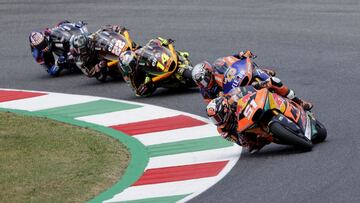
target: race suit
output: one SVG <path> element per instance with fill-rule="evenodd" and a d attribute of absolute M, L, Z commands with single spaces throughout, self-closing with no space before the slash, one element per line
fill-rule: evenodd
<path fill-rule="evenodd" d="M 214 62 L 213 67 L 214 73 L 213 71 L 214 81 L 213 86 L 209 88 L 205 87 L 199 87 L 205 103 L 207 104 L 213 99 L 219 96 L 219 93 L 223 91 L 223 76 L 227 69 L 228 69 L 227 65 L 223 59 L 227 57 L 221 57 Z M 275 74 L 275 72 L 271 70 L 258 68 L 259 67 L 254 67 L 252 74 L 252 79 L 249 84 L 257 81 L 254 79 L 258 79 L 261 81 L 267 81 L 271 80 L 271 87 L 268 88 L 282 96 L 292 99 L 295 97 L 294 91 L 290 89 L 282 83 L 280 79 L 273 77 Z M 245 60 L 246 56 L 235 54 L 229 57 L 234 57 L 240 60 Z"/>
<path fill-rule="evenodd" d="M 258 137 L 256 134 L 247 132 L 245 133 L 239 133 L 237 130 L 238 126 L 238 122 L 237 117 L 235 114 L 237 107 L 237 101 L 242 98 L 244 93 L 243 92 L 242 87 L 236 89 L 238 90 L 232 95 L 227 95 L 226 98 L 227 96 L 229 102 L 229 106 L 231 113 L 229 119 L 224 125 L 217 127 L 217 129 L 219 133 L 223 138 L 235 143 L 239 145 L 247 148 L 250 152 L 255 149 L 257 150 L 261 149 L 265 145 L 270 143 L 269 141 L 262 137 Z M 249 93 L 248 89 L 244 92 Z"/>
<path fill-rule="evenodd" d="M 158 38 L 150 40 L 147 44 L 147 46 L 155 47 L 157 46 L 161 47 L 160 46 L 164 47 L 177 54 L 178 62 L 177 66 L 178 66 L 176 73 L 174 73 L 176 77 L 186 77 L 191 78 L 191 73 L 186 70 L 191 70 L 191 67 L 183 61 L 186 61 L 189 54 L 186 52 L 175 51 L 173 46 L 173 42 L 175 42 L 171 39 L 167 39 L 169 40 L 159 37 Z M 140 64 L 138 59 L 135 70 L 135 71 L 133 75 L 130 79 L 133 87 L 137 96 L 147 96 L 153 93 L 154 89 L 155 89 L 157 84 L 152 81 L 152 77 L 148 75 L 144 75 L 141 67 L 147 65 L 145 64 Z M 190 74 L 190 76 L 184 76 L 187 75 Z M 165 72 L 164 75 L 166 74 Z"/>
<path fill-rule="evenodd" d="M 80 33 L 88 33 L 88 31 L 85 23 L 81 21 L 74 23 L 68 21 L 64 21 L 59 23 L 53 28 L 48 28 L 42 31 L 48 46 L 44 49 L 40 49 L 34 46 L 30 46 L 33 57 L 37 63 L 44 67 L 48 74 L 52 76 L 58 76 L 60 72 L 64 69 L 76 70 L 76 67 L 71 57 L 69 52 L 70 48 L 69 42 L 72 35 Z"/>
<path fill-rule="evenodd" d="M 101 56 L 103 55 L 100 53 L 105 51 L 99 46 L 103 45 L 103 41 L 99 42 L 97 36 L 103 33 L 109 34 L 106 32 L 114 32 L 118 33 L 122 35 L 128 34 L 128 31 L 124 28 L 117 25 L 107 25 L 100 29 L 98 31 L 88 36 L 88 41 L 86 46 L 86 50 L 82 50 L 80 53 L 76 53 L 72 52 L 73 57 L 76 64 L 79 69 L 88 77 L 95 77 L 99 80 L 103 82 L 105 81 L 106 77 L 109 73 L 107 64 L 108 60 Z M 132 47 L 137 48 L 138 46 L 136 43 L 132 42 Z"/>

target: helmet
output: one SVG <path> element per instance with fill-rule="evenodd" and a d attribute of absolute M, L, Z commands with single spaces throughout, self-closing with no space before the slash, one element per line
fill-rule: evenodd
<path fill-rule="evenodd" d="M 231 112 L 227 99 L 224 97 L 218 97 L 214 99 L 207 105 L 206 111 L 207 109 L 207 114 L 210 119 L 216 126 L 220 126 L 226 124 L 226 123 L 229 119 L 231 114 Z"/>
<path fill-rule="evenodd" d="M 137 61 L 136 53 L 133 51 L 127 50 L 129 51 L 122 52 L 119 57 L 119 61 L 118 65 L 121 72 L 124 77 L 126 77 L 134 71 Z"/>
<path fill-rule="evenodd" d="M 75 35 L 71 37 L 70 42 L 70 43 L 72 47 L 75 52 L 76 53 L 80 55 L 80 54 L 82 55 L 87 53 L 87 45 L 88 41 L 87 37 L 83 34 L 78 34 L 80 35 Z"/>
<path fill-rule="evenodd" d="M 36 48 L 40 50 L 43 50 L 47 48 L 48 46 L 48 42 L 44 35 L 42 34 L 44 33 L 38 32 L 31 32 L 29 36 L 29 39 L 31 46 Z"/>
<path fill-rule="evenodd" d="M 206 61 L 203 62 L 196 65 L 195 65 L 192 71 L 192 78 L 196 84 L 200 87 L 205 88 L 209 88 L 213 85 L 214 81 L 214 77 L 212 73 L 213 71 L 213 69 L 211 65 Z"/>

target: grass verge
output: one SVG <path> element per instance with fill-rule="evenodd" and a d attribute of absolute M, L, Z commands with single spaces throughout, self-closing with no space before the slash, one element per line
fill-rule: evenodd
<path fill-rule="evenodd" d="M 92 198 L 111 186 L 119 180 L 126 168 L 130 159 L 130 155 L 125 146 L 118 141 L 95 131 L 53 121 L 48 119 L 17 115 L 12 113 L 0 112 L 0 196 L 2 202 L 83 202 Z"/>

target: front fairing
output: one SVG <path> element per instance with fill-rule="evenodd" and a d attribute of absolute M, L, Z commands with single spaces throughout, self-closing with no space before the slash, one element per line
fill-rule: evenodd
<path fill-rule="evenodd" d="M 94 36 L 95 44 L 95 50 L 99 51 L 99 54 L 101 58 L 108 60 L 118 60 L 119 57 L 121 53 L 129 49 L 130 45 L 130 44 L 126 38 L 122 35 L 116 32 L 112 31 L 101 31 Z"/>
<path fill-rule="evenodd" d="M 267 100 L 268 90 L 266 89 L 262 89 L 257 91 L 253 88 L 254 87 L 249 86 L 241 88 L 242 93 L 240 94 L 244 95 L 237 101 L 237 106 L 236 113 L 238 120 L 238 132 L 243 132 L 245 131 L 257 122 L 259 118 L 259 113 L 262 113 Z"/>
<path fill-rule="evenodd" d="M 240 59 L 235 62 L 229 66 L 229 67 L 224 74 L 224 79 L 223 90 L 225 94 L 231 92 L 234 88 L 246 85 L 251 81 L 252 75 L 253 66 L 250 59 L 246 59 L 240 60 Z"/>
<path fill-rule="evenodd" d="M 171 52 L 167 48 L 160 46 L 152 46 L 148 45 L 137 51 L 137 52 L 139 56 L 139 67 L 141 67 L 146 73 L 151 75 L 156 76 L 169 72 L 173 71 L 173 69 L 172 65 L 174 61 L 174 59 Z"/>

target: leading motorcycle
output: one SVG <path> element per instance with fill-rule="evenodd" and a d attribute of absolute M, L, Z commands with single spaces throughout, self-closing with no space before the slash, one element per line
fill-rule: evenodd
<path fill-rule="evenodd" d="M 327 131 L 324 125 L 316 119 L 314 113 L 305 110 L 298 104 L 275 93 L 270 92 L 269 90 L 265 88 L 258 90 L 251 86 L 247 86 L 238 88 L 238 98 L 236 109 L 236 114 L 238 121 L 237 131 L 240 133 L 249 133 L 257 137 L 257 139 L 262 139 L 274 143 L 294 146 L 304 151 L 310 151 L 315 143 L 323 142 L 327 136 Z"/>

